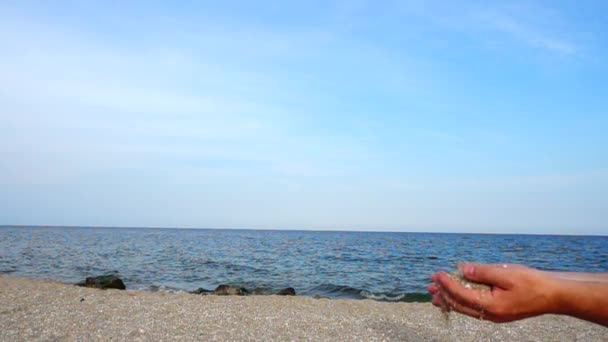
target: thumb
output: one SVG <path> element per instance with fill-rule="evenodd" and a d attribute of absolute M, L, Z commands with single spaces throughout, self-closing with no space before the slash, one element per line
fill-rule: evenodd
<path fill-rule="evenodd" d="M 463 273 L 465 278 L 473 281 L 506 289 L 511 287 L 512 283 L 510 277 L 509 270 L 506 268 L 500 268 L 493 265 L 488 265 L 473 263 L 463 263 L 459 265 L 459 267 Z"/>

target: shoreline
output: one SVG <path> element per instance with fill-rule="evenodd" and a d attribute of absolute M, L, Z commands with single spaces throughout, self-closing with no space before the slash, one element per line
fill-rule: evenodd
<path fill-rule="evenodd" d="M 50 280 L 31 279 L 0 275 L 0 340 L 162 340 L 185 339 L 209 340 L 382 340 L 429 341 L 570 340 L 603 341 L 608 331 L 604 327 L 570 317 L 549 315 L 506 324 L 498 324 L 476 320 L 453 313 L 447 322 L 440 311 L 428 303 L 383 302 L 368 300 L 334 299 L 330 300 L 298 296 L 257 295 L 253 296 L 203 296 L 185 293 L 103 290 L 79 287 Z"/>
<path fill-rule="evenodd" d="M 258 287 L 246 288 L 238 284 L 226 284 L 218 283 L 216 287 L 202 288 L 203 287 L 187 289 L 177 288 L 163 285 L 133 286 L 127 283 L 123 290 L 148 292 L 155 293 L 159 292 L 192 294 L 205 296 L 208 295 L 213 295 L 218 286 L 227 286 L 235 288 L 240 288 L 244 290 L 242 296 L 263 296 L 276 295 L 283 291 L 290 289 L 294 290 L 294 296 L 313 298 L 317 299 L 321 298 L 333 300 L 343 299 L 354 300 L 372 300 L 380 302 L 395 303 L 431 303 L 432 296 L 427 292 L 376 293 L 364 289 L 360 289 L 344 285 L 323 284 L 326 287 L 333 287 L 333 289 L 307 290 L 301 291 L 292 287 L 271 289 Z M 10 273 L 0 273 L 0 275 L 27 279 L 49 281 L 67 285 L 85 286 L 83 281 L 79 282 L 68 281 L 45 277 L 14 275 Z M 114 276 L 122 281 L 118 273 L 109 273 L 91 277 L 89 278 L 97 278 L 107 276 Z"/>

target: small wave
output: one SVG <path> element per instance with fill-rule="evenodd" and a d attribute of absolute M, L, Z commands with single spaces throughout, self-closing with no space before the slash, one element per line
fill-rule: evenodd
<path fill-rule="evenodd" d="M 161 292 L 173 293 L 177 293 L 186 292 L 185 290 L 178 288 L 170 286 L 162 285 L 146 285 L 141 284 L 137 285 L 133 285 L 129 287 L 129 289 L 139 291 Z"/>
<path fill-rule="evenodd" d="M 422 293 L 394 293 L 396 294 L 388 293 L 373 293 L 368 291 L 362 290 L 360 294 L 366 298 L 375 300 L 379 301 L 396 302 L 430 302 L 431 298 L 430 294 Z"/>
<path fill-rule="evenodd" d="M 314 288 L 309 292 L 313 293 L 317 293 L 327 297 L 336 299 L 340 298 L 363 299 L 369 299 L 388 302 L 431 302 L 431 295 L 427 293 L 413 293 L 397 292 L 393 293 L 387 292 L 373 292 L 344 285 L 323 284 Z"/>
<path fill-rule="evenodd" d="M 370 299 L 382 301 L 401 301 L 407 295 L 404 293 L 398 294 L 393 296 L 386 294 L 381 293 L 379 294 L 375 294 L 371 292 L 363 290 L 359 293 L 364 297 Z"/>
<path fill-rule="evenodd" d="M 362 298 L 361 294 L 361 290 L 359 289 L 344 285 L 327 284 L 323 284 L 313 288 L 311 291 L 312 292 L 327 296 L 331 298 L 351 298 L 360 299 Z"/>

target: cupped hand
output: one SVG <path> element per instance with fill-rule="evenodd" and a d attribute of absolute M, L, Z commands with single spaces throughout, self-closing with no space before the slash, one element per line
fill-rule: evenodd
<path fill-rule="evenodd" d="M 428 289 L 433 295 L 433 304 L 444 309 L 453 310 L 477 318 L 489 320 L 495 322 L 507 322 L 557 311 L 557 306 L 555 293 L 557 288 L 556 279 L 541 271 L 520 265 L 506 264 L 502 265 L 486 264 L 465 263 L 458 265 L 466 278 L 472 281 L 486 284 L 492 287 L 491 291 L 484 291 L 465 288 L 453 280 L 444 272 L 434 273 L 431 278 L 434 283 L 430 285 Z"/>

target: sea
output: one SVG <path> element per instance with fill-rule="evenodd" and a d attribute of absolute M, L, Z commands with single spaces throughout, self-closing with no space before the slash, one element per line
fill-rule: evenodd
<path fill-rule="evenodd" d="M 0 274 L 34 278 L 52 279 L 67 283 L 77 283 L 90 276 L 116 273 L 130 290 L 180 292 L 203 288 L 211 290 L 221 284 L 241 285 L 254 293 L 271 294 L 287 287 L 293 287 L 298 295 L 390 301 L 422 302 L 431 300 L 426 290 L 430 275 L 439 270 L 452 271 L 461 260 L 488 263 L 518 263 L 545 270 L 608 272 L 608 236 L 509 235 L 432 233 L 254 230 L 67 227 L 24 227 L 2 226 L 0 230 Z"/>

